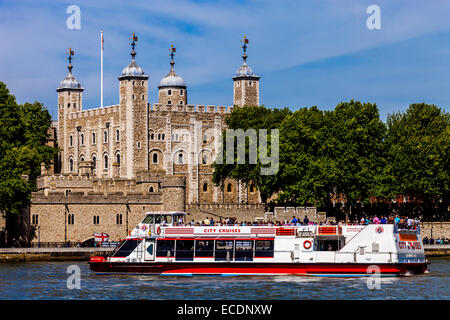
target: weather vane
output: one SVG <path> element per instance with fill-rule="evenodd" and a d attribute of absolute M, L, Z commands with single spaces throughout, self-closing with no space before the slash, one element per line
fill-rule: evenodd
<path fill-rule="evenodd" d="M 70 48 L 69 47 L 68 52 L 65 53 L 69 55 L 68 59 L 69 61 L 69 65 L 71 62 L 72 56 L 74 55 L 74 51 Z"/>
<path fill-rule="evenodd" d="M 245 64 L 246 62 L 247 57 L 246 53 L 247 45 L 249 42 L 246 36 L 244 34 L 243 40 L 240 41 L 243 42 L 243 46 L 241 46 L 243 49 L 243 53 L 242 57 Z"/>
<path fill-rule="evenodd" d="M 176 51 L 176 49 L 173 45 L 172 43 L 171 46 L 169 50 L 170 52 L 169 57 L 170 55 L 172 62 Z"/>
<path fill-rule="evenodd" d="M 132 39 L 132 43 L 130 45 L 132 46 L 132 50 L 134 51 L 136 43 L 134 43 L 138 41 L 138 37 L 136 36 L 134 32 L 133 31 L 132 35 L 133 36 L 128 39 Z"/>
<path fill-rule="evenodd" d="M 243 48 L 244 52 L 245 55 L 246 51 L 248 42 L 249 44 L 248 40 L 244 34 L 243 40 L 240 41 L 244 43 L 243 47 L 242 45 L 241 47 Z"/>

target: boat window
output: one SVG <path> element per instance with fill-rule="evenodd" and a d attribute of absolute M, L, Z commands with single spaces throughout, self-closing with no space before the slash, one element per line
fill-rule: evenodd
<path fill-rule="evenodd" d="M 232 259 L 233 261 L 233 245 L 234 241 L 232 240 L 216 240 L 215 253 L 215 260 L 227 260 L 227 256 L 231 262 Z"/>
<path fill-rule="evenodd" d="M 345 245 L 345 243 L 344 239 L 318 239 L 316 238 L 314 242 L 314 250 L 317 251 L 337 251 Z"/>
<path fill-rule="evenodd" d="M 208 257 L 213 258 L 214 256 L 214 240 L 198 240 L 196 241 L 196 245 L 195 256 L 198 257 Z"/>
<path fill-rule="evenodd" d="M 154 221 L 154 216 L 152 215 L 147 215 L 145 219 L 141 222 L 144 224 L 152 224 Z"/>
<path fill-rule="evenodd" d="M 154 218 L 155 224 L 160 224 L 161 222 L 161 215 L 155 215 Z"/>
<path fill-rule="evenodd" d="M 273 257 L 274 255 L 274 241 L 272 240 L 255 240 L 255 257 Z"/>
<path fill-rule="evenodd" d="M 164 219 L 166 223 L 171 224 L 172 222 L 172 215 L 163 215 L 162 218 L 163 216 L 163 221 Z"/>
<path fill-rule="evenodd" d="M 252 261 L 253 259 L 253 240 L 236 240 L 235 243 L 235 260 L 238 261 Z"/>
<path fill-rule="evenodd" d="M 162 240 L 158 239 L 157 241 L 156 256 L 159 257 L 167 257 L 169 252 L 171 257 L 174 257 L 174 254 L 175 240 Z"/>
<path fill-rule="evenodd" d="M 143 240 L 134 239 L 130 239 L 128 240 L 124 240 L 123 242 L 117 251 L 113 253 L 112 257 L 126 257 L 130 255 L 132 251 L 136 249 L 136 248 L 142 241 Z"/>
<path fill-rule="evenodd" d="M 175 215 L 173 216 L 174 222 L 179 222 L 177 221 L 181 218 L 184 223 L 184 220 L 183 215 Z"/>
<path fill-rule="evenodd" d="M 192 261 L 194 256 L 194 240 L 177 240 L 176 243 L 176 260 L 185 260 Z"/>

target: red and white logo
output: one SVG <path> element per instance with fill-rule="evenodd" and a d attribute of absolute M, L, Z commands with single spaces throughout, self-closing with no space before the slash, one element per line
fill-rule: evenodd
<path fill-rule="evenodd" d="M 380 234 L 383 233 L 384 230 L 383 227 L 379 226 L 375 229 L 376 233 Z"/>

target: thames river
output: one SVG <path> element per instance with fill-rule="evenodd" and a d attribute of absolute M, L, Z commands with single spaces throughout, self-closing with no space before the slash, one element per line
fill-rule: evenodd
<path fill-rule="evenodd" d="M 192 277 L 153 276 L 137 275 L 98 275 L 91 271 L 87 262 L 51 262 L 29 263 L 0 263 L 0 300 L 11 299 L 50 299 L 54 300 L 107 299 L 157 299 L 228 300 L 253 299 L 314 300 L 349 299 L 353 300 L 366 299 L 450 299 L 450 258 L 446 258 L 430 258 L 431 272 L 423 275 L 392 278 L 381 278 L 379 284 L 365 278 L 331 278 L 296 276 L 255 276 L 221 277 L 212 276 Z M 73 270 L 80 271 L 75 281 Z"/>

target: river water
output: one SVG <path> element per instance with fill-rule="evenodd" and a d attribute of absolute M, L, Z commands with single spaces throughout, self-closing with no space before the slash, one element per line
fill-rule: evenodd
<path fill-rule="evenodd" d="M 381 278 L 379 285 L 373 281 L 366 278 L 333 278 L 294 276 L 249 276 L 229 277 L 207 276 L 197 277 L 126 275 L 98 275 L 91 271 L 87 262 L 51 262 L 29 263 L 0 263 L 0 300 L 9 299 L 50 299 L 54 300 L 104 299 L 159 299 L 200 300 L 281 299 L 285 300 L 300 299 L 320 300 L 341 299 L 355 300 L 364 299 L 377 299 L 381 300 L 400 299 L 450 299 L 450 258 L 430 258 L 431 272 L 423 275 L 392 278 Z M 80 271 L 79 283 L 75 279 L 73 269 Z"/>

